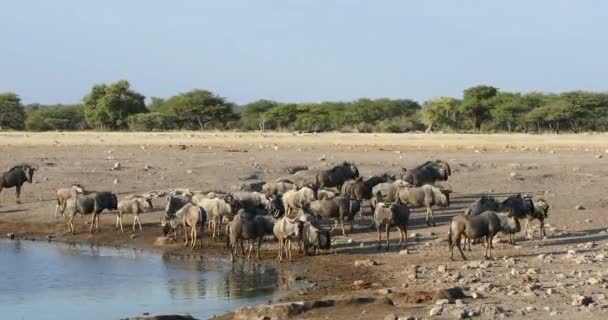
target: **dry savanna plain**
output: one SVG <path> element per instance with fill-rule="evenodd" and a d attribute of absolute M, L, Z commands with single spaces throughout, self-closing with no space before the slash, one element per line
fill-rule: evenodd
<path fill-rule="evenodd" d="M 284 262 L 277 267 L 290 271 L 289 280 L 306 284 L 273 304 L 238 310 L 222 317 L 239 319 L 258 318 L 271 314 L 297 319 L 459 319 L 468 317 L 482 319 L 607 319 L 608 315 L 608 143 L 607 134 L 549 135 L 367 134 L 324 133 L 320 134 L 209 132 L 133 133 L 0 133 L 0 167 L 5 168 L 20 162 L 37 163 L 40 168 L 31 184 L 24 184 L 21 205 L 15 204 L 14 188 L 0 192 L 0 233 L 12 233 L 18 238 L 86 243 L 137 248 L 180 255 L 228 255 L 223 241 L 212 241 L 206 233 L 203 248 L 193 252 L 182 247 L 182 243 L 154 245 L 161 233 L 160 221 L 164 199 L 154 199 L 155 211 L 142 215 L 143 231 L 131 232 L 132 216 L 125 216 L 125 233 L 114 230 L 115 213 L 102 214 L 101 232 L 89 234 L 89 217 L 75 219 L 76 235 L 67 234 L 65 219 L 55 217 L 55 190 L 78 182 L 89 189 L 114 191 L 121 197 L 131 194 L 179 188 L 198 190 L 229 190 L 244 177 L 255 175 L 267 182 L 286 175 L 285 168 L 303 164 L 313 169 L 325 169 L 345 160 L 356 163 L 362 176 L 413 167 L 428 160 L 440 159 L 448 161 L 454 171 L 447 182 L 453 190 L 451 207 L 436 210 L 437 227 L 426 227 L 422 209 L 415 209 L 410 219 L 408 250 L 398 249 L 398 231 L 391 232 L 391 250 L 376 251 L 377 233 L 371 226 L 371 209 L 365 204 L 363 215 L 356 217 L 354 229 L 345 236 L 335 230 L 330 253 L 313 256 L 296 255 L 293 263 Z M 533 222 L 534 239 L 527 239 L 519 232 L 516 245 L 507 244 L 503 235 L 494 245 L 494 260 L 484 260 L 482 245 L 474 245 L 465 262 L 455 253 L 455 261 L 450 261 L 447 239 L 448 222 L 482 194 L 488 193 L 500 198 L 519 192 L 546 199 L 550 206 L 545 239 L 538 238 L 538 221 Z M 276 245 L 270 240 L 262 244 L 262 262 L 275 264 Z M 464 295 L 451 296 L 449 288 L 462 287 Z M 120 162 L 121 170 L 111 170 L 116 162 Z"/>

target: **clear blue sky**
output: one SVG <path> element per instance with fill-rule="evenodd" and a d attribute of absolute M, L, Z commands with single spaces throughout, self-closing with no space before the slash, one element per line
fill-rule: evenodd
<path fill-rule="evenodd" d="M 503 90 L 555 92 L 576 89 L 606 91 L 608 84 L 608 1 L 524 0 L 517 1 L 295 0 L 217 0 L 213 1 L 107 0 L 4 0 L 0 6 L 0 91 L 16 91 L 26 103 L 67 103 L 80 101 L 93 84 L 126 79 L 145 96 L 166 97 L 195 88 L 209 89 L 239 104 L 262 98 L 294 102 L 330 100 L 347 100 L 363 97 L 413 98 L 420 101 L 441 95 L 460 96 L 465 87 L 480 84 L 491 84 Z"/>

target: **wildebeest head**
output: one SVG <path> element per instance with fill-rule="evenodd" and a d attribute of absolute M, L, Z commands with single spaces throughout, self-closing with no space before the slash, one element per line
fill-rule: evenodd
<path fill-rule="evenodd" d="M 166 197 L 167 202 L 165 208 L 165 215 L 167 219 L 174 217 L 176 212 L 180 209 L 180 206 L 181 202 L 179 198 L 170 194 L 170 195 Z"/>
<path fill-rule="evenodd" d="M 33 179 L 33 174 L 34 176 L 35 171 L 39 170 L 39 169 L 38 165 L 32 164 L 21 164 L 11 168 L 9 171 L 17 170 L 21 170 L 29 183 L 32 183 Z"/>
<path fill-rule="evenodd" d="M 284 215 L 285 212 L 282 200 L 282 197 L 279 195 L 274 195 L 269 198 L 269 204 L 268 208 L 267 208 L 269 212 L 274 218 L 278 218 Z"/>
<path fill-rule="evenodd" d="M 360 176 L 359 171 L 357 167 L 354 163 L 350 163 L 346 162 L 343 164 L 348 167 L 348 171 L 351 173 L 352 177 L 357 178 Z"/>
<path fill-rule="evenodd" d="M 508 207 L 506 207 L 504 213 L 502 213 L 502 217 L 499 212 L 499 219 L 502 218 L 501 221 L 501 225 L 504 232 L 509 233 L 516 233 L 521 231 L 519 220 L 515 214 L 514 213 L 512 208 Z"/>
<path fill-rule="evenodd" d="M 331 246 L 331 240 L 330 231 L 326 230 L 319 229 L 317 235 L 318 245 L 319 249 L 324 250 L 329 250 Z"/>
<path fill-rule="evenodd" d="M 450 188 L 441 188 L 439 189 L 441 196 L 442 196 L 440 200 L 437 204 L 444 207 L 449 207 L 450 205 L 450 194 L 452 193 L 452 189 Z"/>

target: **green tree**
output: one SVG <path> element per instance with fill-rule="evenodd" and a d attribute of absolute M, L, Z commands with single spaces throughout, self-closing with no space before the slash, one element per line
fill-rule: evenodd
<path fill-rule="evenodd" d="M 197 89 L 171 97 L 163 104 L 162 113 L 173 116 L 179 123 L 180 127 L 188 127 L 193 128 L 197 126 L 202 130 L 212 126 L 224 125 L 234 117 L 232 105 L 222 97 L 216 95 L 210 91 Z"/>
<path fill-rule="evenodd" d="M 464 96 L 461 104 L 461 108 L 463 112 L 471 117 L 474 125 L 474 129 L 478 132 L 480 132 L 482 123 L 490 118 L 491 100 L 498 93 L 498 89 L 490 86 L 480 85 L 464 90 Z"/>
<path fill-rule="evenodd" d="M 240 115 L 241 117 L 241 127 L 246 130 L 265 130 L 267 121 L 265 113 L 266 112 L 271 109 L 280 105 L 276 102 L 268 100 L 259 100 L 247 104 L 242 107 Z"/>
<path fill-rule="evenodd" d="M 177 128 L 176 119 L 172 116 L 156 112 L 152 112 L 146 113 L 135 114 L 129 117 L 129 129 L 133 131 L 154 131 L 171 130 Z"/>
<path fill-rule="evenodd" d="M 88 124 L 93 127 L 103 130 L 108 129 L 119 129 L 126 128 L 128 117 L 133 114 L 147 112 L 144 101 L 145 97 L 131 89 L 128 80 L 121 80 L 111 85 L 102 84 L 93 86 L 91 91 L 83 100 L 84 104 L 85 118 Z"/>
<path fill-rule="evenodd" d="M 83 105 L 67 105 L 45 106 L 39 106 L 28 113 L 25 123 L 26 129 L 32 131 L 66 130 L 81 130 L 87 128 L 84 113 Z"/>
<path fill-rule="evenodd" d="M 165 100 L 166 99 L 156 97 L 152 97 L 150 98 L 150 102 L 147 106 L 147 109 L 151 112 L 161 112 L 164 106 Z"/>
<path fill-rule="evenodd" d="M 458 123 L 459 111 L 458 106 L 460 102 L 456 99 L 448 97 L 439 97 L 423 103 L 422 116 L 423 121 L 427 126 L 427 131 L 430 132 L 434 126 L 441 128 L 458 128 Z"/>
<path fill-rule="evenodd" d="M 297 109 L 297 105 L 293 104 L 281 104 L 270 109 L 265 112 L 264 115 L 266 119 L 268 127 L 272 129 L 277 129 L 279 130 L 287 128 L 295 121 L 298 113 Z"/>
<path fill-rule="evenodd" d="M 11 129 L 21 130 L 24 129 L 26 114 L 24 108 L 18 95 L 14 93 L 0 93 L 0 130 Z"/>

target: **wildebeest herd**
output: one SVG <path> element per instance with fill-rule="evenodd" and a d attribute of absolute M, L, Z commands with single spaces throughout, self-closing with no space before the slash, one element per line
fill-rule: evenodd
<path fill-rule="evenodd" d="M 116 229 L 123 231 L 122 218 L 124 214 L 134 214 L 132 230 L 142 230 L 139 214 L 153 210 L 152 199 L 166 198 L 165 210 L 160 222 L 164 236 L 177 238 L 183 234 L 185 245 L 195 249 L 199 239 L 201 248 L 203 232 L 206 221 L 212 238 L 224 237 L 233 260 L 237 254 L 239 245 L 241 253 L 249 259 L 254 249 L 258 258 L 262 241 L 266 236 L 278 239 L 279 248 L 277 257 L 280 262 L 285 257 L 292 261 L 292 241 L 302 252 L 315 254 L 320 250 L 330 250 L 331 234 L 340 224 L 342 234 L 346 234 L 343 222 L 350 221 L 350 231 L 357 214 L 363 215 L 364 201 L 368 202 L 373 214 L 373 223 L 378 233 L 378 249 L 382 248 L 382 233 L 386 233 L 386 250 L 389 250 L 389 228 L 397 227 L 400 234 L 399 245 L 407 247 L 407 232 L 412 208 L 426 208 L 426 225 L 435 226 L 433 207 L 449 207 L 451 189 L 439 186 L 453 173 L 447 161 L 436 160 L 426 162 L 414 168 L 396 173 L 385 173 L 363 178 L 355 164 L 348 162 L 341 163 L 328 170 L 310 170 L 300 167 L 289 175 L 264 184 L 258 191 L 200 191 L 194 192 L 187 189 L 175 189 L 128 196 L 119 201 L 116 195 L 110 192 L 91 191 L 78 184 L 57 190 L 55 216 L 67 218 L 68 232 L 75 233 L 73 220 L 76 215 L 91 215 L 90 232 L 100 231 L 99 216 L 105 210 L 116 210 Z M 454 247 L 458 248 L 462 258 L 466 260 L 461 243 L 470 251 L 472 241 L 485 240 L 485 258 L 491 258 L 493 237 L 499 232 L 509 235 L 510 242 L 514 244 L 513 235 L 521 230 L 519 220 L 526 219 L 525 233 L 528 237 L 528 226 L 532 220 L 540 220 L 540 237 L 544 236 L 544 223 L 550 206 L 543 198 L 534 200 L 528 195 L 514 194 L 501 201 L 490 195 L 484 195 L 469 206 L 463 214 L 453 217 L 449 223 L 448 238 L 451 260 Z M 30 164 L 19 164 L 0 175 L 0 190 L 15 187 L 18 205 L 22 186 L 26 181 L 31 183 L 38 166 Z M 331 218 L 336 220 L 334 227 L 328 227 L 324 221 Z"/>

